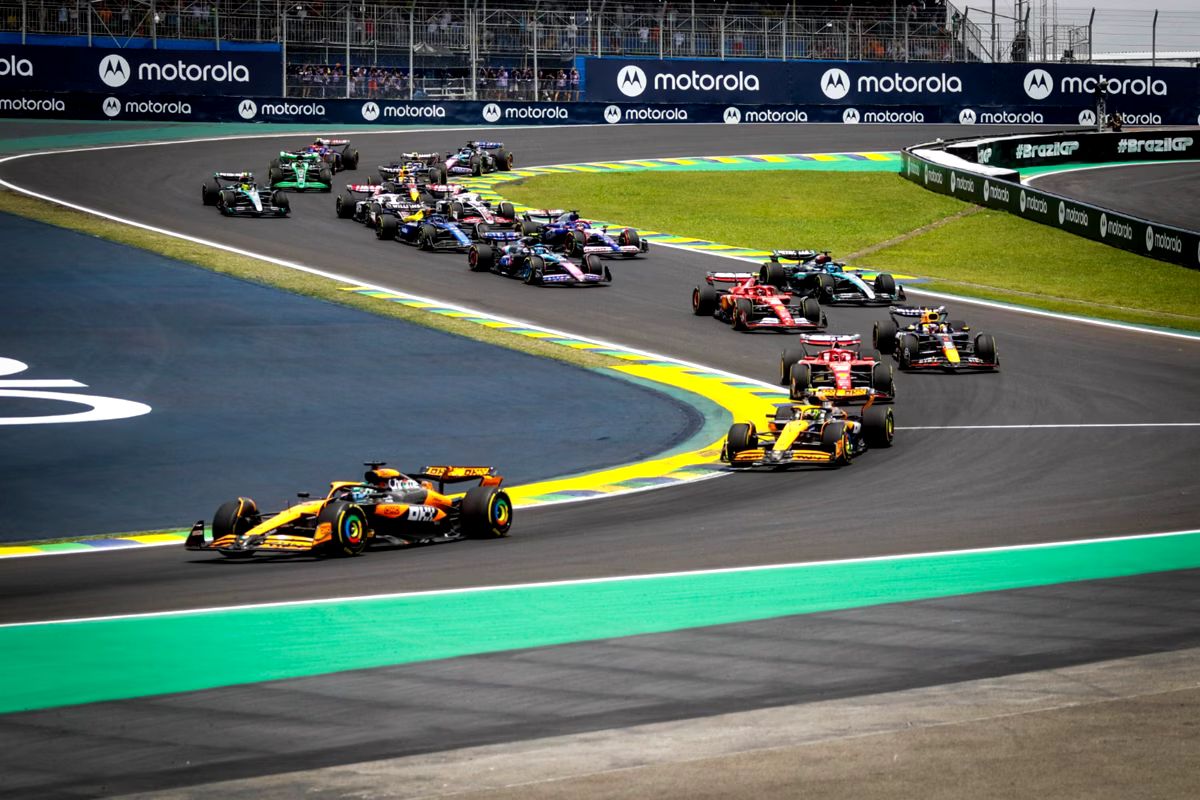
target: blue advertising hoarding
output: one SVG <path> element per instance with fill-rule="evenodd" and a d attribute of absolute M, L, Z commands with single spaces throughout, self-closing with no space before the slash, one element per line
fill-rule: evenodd
<path fill-rule="evenodd" d="M 578 58 L 586 100 L 600 102 L 681 103 L 717 103 L 734 105 L 833 104 L 848 106 L 952 106 L 974 110 L 981 107 L 1031 114 L 1048 107 L 1095 108 L 1097 86 L 1102 77 L 1107 83 L 1107 109 L 1133 115 L 1161 114 L 1167 109 L 1191 110 L 1192 122 L 1200 111 L 1200 70 L 1180 67 L 1122 67 L 1076 64 L 1008 64 L 875 62 L 662 60 L 582 57 Z"/>
<path fill-rule="evenodd" d="M 11 93 L 79 91 L 123 95 L 194 95 L 277 96 L 283 93 L 281 54 L 277 52 L 167 50 L 0 45 L 0 92 Z"/>

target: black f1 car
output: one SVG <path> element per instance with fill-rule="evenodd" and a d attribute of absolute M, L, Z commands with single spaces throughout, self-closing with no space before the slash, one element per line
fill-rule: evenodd
<path fill-rule="evenodd" d="M 874 326 L 874 346 L 883 353 L 891 353 L 903 370 L 940 369 L 948 371 L 975 370 L 989 371 L 998 369 L 999 363 L 994 336 L 982 333 L 972 336 L 970 326 L 960 320 L 947 319 L 946 306 L 932 307 L 893 306 L 889 309 L 890 319 L 878 322 Z"/>
<path fill-rule="evenodd" d="M 224 216 L 279 217 L 289 216 L 290 206 L 287 196 L 281 191 L 262 188 L 255 183 L 253 174 L 249 172 L 215 172 L 211 178 L 202 185 L 202 203 L 207 206 L 215 206 Z"/>

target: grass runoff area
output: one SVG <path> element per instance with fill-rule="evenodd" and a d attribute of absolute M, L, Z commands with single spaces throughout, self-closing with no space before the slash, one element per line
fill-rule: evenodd
<path fill-rule="evenodd" d="M 761 250 L 818 247 L 855 266 L 926 278 L 924 288 L 1091 317 L 1188 330 L 1200 330 L 1200 272 L 1146 258 L 1012 216 L 927 191 L 893 173 L 804 172 L 694 172 L 602 174 L 560 174 L 535 177 L 497 187 L 508 199 L 537 208 L 577 208 L 584 217 Z"/>
<path fill-rule="evenodd" d="M 619 359 L 582 350 L 566 347 L 395 303 L 384 302 L 340 289 L 344 283 L 166 235 L 80 213 L 51 203 L 3 189 L 0 193 L 0 212 L 16 215 L 135 247 L 237 278 L 361 310 L 375 315 L 389 317 L 515 350 L 590 368 L 614 366 L 626 363 Z"/>

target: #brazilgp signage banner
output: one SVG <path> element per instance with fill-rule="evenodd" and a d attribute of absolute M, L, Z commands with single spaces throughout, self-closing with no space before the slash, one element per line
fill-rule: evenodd
<path fill-rule="evenodd" d="M 986 64 L 872 62 L 660 60 L 580 57 L 578 61 L 586 100 L 599 102 L 684 103 L 721 103 L 735 105 L 791 105 L 892 106 L 901 116 L 911 106 L 953 106 L 968 124 L 1038 124 L 1040 110 L 1055 107 L 1075 108 L 1079 124 L 1095 124 L 1095 93 L 1100 79 L 1107 81 L 1107 109 L 1121 112 L 1130 124 L 1163 124 L 1169 112 L 1177 111 L 1193 125 L 1200 110 L 1200 70 L 1184 68 L 1117 67 L 1075 64 Z"/>
<path fill-rule="evenodd" d="M 194 95 L 277 96 L 282 94 L 281 53 L 236 51 L 159 50 L 39 46 L 0 46 L 0 92 L 11 93 L 80 91 L 124 95 Z"/>

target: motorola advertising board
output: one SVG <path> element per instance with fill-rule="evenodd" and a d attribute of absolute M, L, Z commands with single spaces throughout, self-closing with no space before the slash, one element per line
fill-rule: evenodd
<path fill-rule="evenodd" d="M 929 190 L 988 207 L 1003 210 L 1018 216 L 1141 255 L 1195 269 L 1200 269 L 1200 232 L 1182 229 L 1085 203 L 1078 200 L 1035 189 L 1017 182 L 1001 180 L 974 172 L 967 168 L 957 168 L 933 162 L 915 155 L 910 149 L 902 150 L 902 176 Z M 1122 134 L 1107 134 L 1118 138 Z"/>
<path fill-rule="evenodd" d="M 1130 116 L 1130 124 L 1171 124 L 1163 115 L 1172 110 L 1189 113 L 1193 123 L 1200 104 L 1200 72 L 1194 69 L 1105 66 L 1066 64 L 992 64 L 728 60 L 658 60 L 578 57 L 586 97 L 588 101 L 660 103 L 721 103 L 735 105 L 799 104 L 808 105 L 946 106 L 997 117 L 977 122 L 1016 123 L 1035 121 L 1019 119 L 1047 107 L 1074 107 L 1077 115 L 1095 107 L 1095 92 L 1100 79 L 1106 80 L 1109 109 Z"/>
<path fill-rule="evenodd" d="M 277 96 L 282 94 L 281 54 L 277 52 L 158 50 L 37 46 L 0 46 L 0 93 L 54 92 L 100 92 L 109 95 L 174 95 Z"/>

